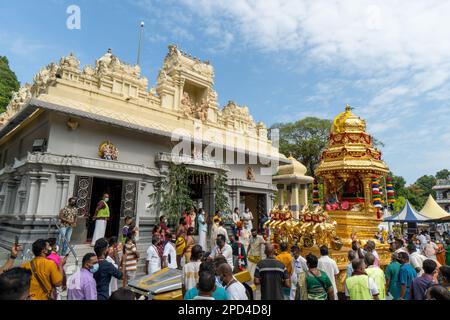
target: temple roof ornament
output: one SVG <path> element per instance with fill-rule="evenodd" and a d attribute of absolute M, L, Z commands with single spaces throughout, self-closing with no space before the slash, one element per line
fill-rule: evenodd
<path fill-rule="evenodd" d="M 13 93 L 12 98 L 6 109 L 5 113 L 0 114 L 0 126 L 5 125 L 13 115 L 20 111 L 32 97 L 31 90 L 31 84 L 25 84 L 24 86 L 20 87 L 19 91 Z"/>
<path fill-rule="evenodd" d="M 291 155 L 288 158 L 292 163 L 279 166 L 278 170 L 276 175 L 272 177 L 274 183 L 295 183 L 306 184 L 314 182 L 314 178 L 306 175 L 307 169 L 306 167 Z"/>
<path fill-rule="evenodd" d="M 345 111 L 341 113 L 333 119 L 333 124 L 331 129 L 331 133 L 350 132 L 355 132 L 357 133 L 366 131 L 366 125 L 365 121 L 356 116 L 351 112 L 352 108 L 347 104 L 345 108 Z"/>
<path fill-rule="evenodd" d="M 321 161 L 315 172 L 316 176 L 333 175 L 337 173 L 343 174 L 346 172 L 351 172 L 372 173 L 378 175 L 386 175 L 389 171 L 388 167 L 381 158 L 381 152 L 373 146 L 373 138 L 365 132 L 366 128 L 366 122 L 352 113 L 349 105 L 347 105 L 346 110 L 338 115 L 333 122 L 327 148 L 322 152 Z"/>
<path fill-rule="evenodd" d="M 197 73 L 199 75 L 206 78 L 206 80 L 212 83 L 214 76 L 214 72 L 213 68 L 209 63 L 209 61 L 205 61 L 203 62 L 199 59 L 191 56 L 184 52 L 178 49 L 175 44 L 171 44 L 168 48 L 169 49 L 168 53 L 165 58 L 163 66 L 161 70 L 160 75 L 171 75 L 175 71 L 186 70 Z"/>
<path fill-rule="evenodd" d="M 135 113 L 152 119 L 159 118 L 157 122 L 188 121 L 181 126 L 189 126 L 192 121 L 198 120 L 213 127 L 242 134 L 252 139 L 256 139 L 269 143 L 266 126 L 262 123 L 255 123 L 246 106 L 241 106 L 231 101 L 221 110 L 219 106 L 217 93 L 214 89 L 214 68 L 208 61 L 202 61 L 178 49 L 176 45 L 170 45 L 162 67 L 158 75 L 156 86 L 149 89 L 147 79 L 141 75 L 140 66 L 123 63 L 109 48 L 94 64 L 81 67 L 81 63 L 73 53 L 61 58 L 58 63 L 52 63 L 39 71 L 33 79 L 33 83 L 22 88 L 14 95 L 6 112 L 0 115 L 0 126 L 4 125 L 32 99 L 53 103 L 57 102 L 72 108 L 79 108 L 79 105 L 85 105 L 94 113 L 105 114 L 102 110 L 108 105 L 106 113 L 116 116 L 122 113 L 121 119 Z M 91 99 L 92 93 L 98 97 L 95 101 Z"/>

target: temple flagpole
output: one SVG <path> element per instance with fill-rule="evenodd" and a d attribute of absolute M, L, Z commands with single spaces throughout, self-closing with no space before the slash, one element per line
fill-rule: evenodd
<path fill-rule="evenodd" d="M 137 65 L 141 66 L 140 65 L 141 56 L 142 46 L 142 39 L 144 31 L 144 27 L 145 25 L 143 21 L 142 21 L 140 25 L 140 31 L 139 42 L 137 58 Z"/>

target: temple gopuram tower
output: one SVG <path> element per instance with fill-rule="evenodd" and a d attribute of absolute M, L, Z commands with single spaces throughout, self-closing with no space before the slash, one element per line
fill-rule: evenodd
<path fill-rule="evenodd" d="M 365 121 L 354 115 L 347 104 L 345 111 L 341 113 L 334 119 L 331 129 L 328 144 L 322 154 L 321 161 L 315 172 L 316 177 L 323 183 L 323 192 L 325 208 L 328 215 L 337 222 L 337 235 L 341 237 L 345 245 L 349 244 L 352 238 L 363 240 L 373 239 L 378 230 L 378 226 L 382 221 L 381 213 L 372 203 L 372 183 L 375 177 L 379 180 L 386 176 L 390 170 L 381 158 L 381 152 L 374 147 L 372 137 L 366 133 L 366 125 Z"/>

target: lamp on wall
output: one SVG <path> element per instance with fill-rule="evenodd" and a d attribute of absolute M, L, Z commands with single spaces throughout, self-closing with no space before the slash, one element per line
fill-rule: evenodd
<path fill-rule="evenodd" d="M 39 139 L 35 139 L 33 142 L 32 148 L 32 152 L 45 152 L 47 147 L 47 139 L 43 138 Z"/>
<path fill-rule="evenodd" d="M 78 128 L 79 124 L 79 122 L 75 120 L 71 119 L 73 118 L 68 118 L 70 119 L 67 122 L 67 126 L 72 130 L 76 130 Z"/>

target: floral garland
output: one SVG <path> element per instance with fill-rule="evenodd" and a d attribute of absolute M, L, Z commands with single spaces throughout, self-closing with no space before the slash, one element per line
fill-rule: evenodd
<path fill-rule="evenodd" d="M 380 200 L 382 205 L 383 208 L 385 204 L 384 194 L 383 192 L 383 188 L 384 188 L 382 184 L 380 184 L 379 187 L 379 191 L 381 196 Z"/>
<path fill-rule="evenodd" d="M 381 195 L 379 188 L 379 184 L 377 176 L 372 176 L 372 192 L 373 204 L 375 208 L 382 208 Z"/>
<path fill-rule="evenodd" d="M 313 185 L 313 205 L 320 205 L 320 198 L 319 191 L 318 182 L 315 178 Z"/>
<path fill-rule="evenodd" d="M 392 177 L 388 177 L 386 180 L 386 186 L 388 202 L 390 204 L 392 204 L 396 202 L 395 196 L 395 192 L 393 186 L 393 179 Z"/>
<path fill-rule="evenodd" d="M 353 143 L 358 143 L 356 142 L 371 144 L 372 140 L 371 136 L 365 133 L 340 133 L 336 134 L 331 134 L 329 138 L 330 142 L 333 143 L 339 143 L 343 142 L 346 143 L 349 141 Z"/>

